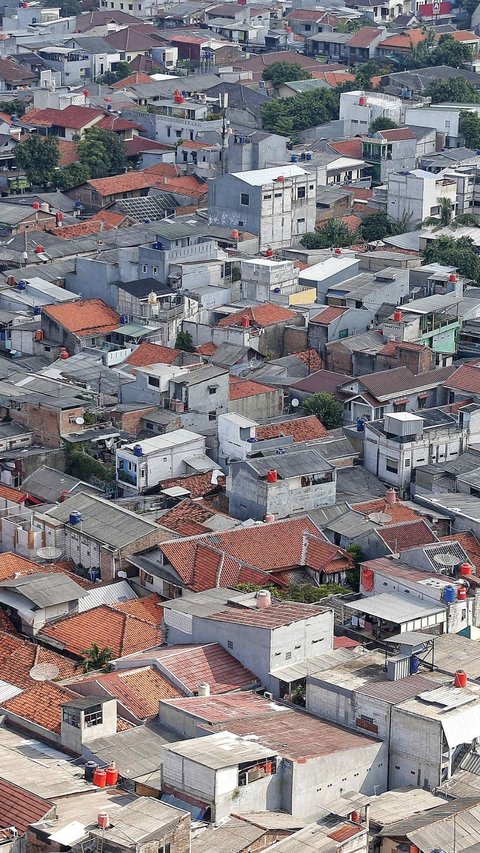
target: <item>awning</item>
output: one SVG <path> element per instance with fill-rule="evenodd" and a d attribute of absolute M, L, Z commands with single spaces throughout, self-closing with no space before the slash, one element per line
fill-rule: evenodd
<path fill-rule="evenodd" d="M 445 608 L 436 606 L 427 605 L 420 600 L 413 600 L 397 593 L 384 593 L 350 602 L 344 602 L 345 608 L 397 624 L 403 624 L 432 615 L 441 614 L 445 617 Z"/>
<path fill-rule="evenodd" d="M 155 330 L 141 324 L 129 323 L 120 326 L 113 331 L 125 337 L 142 337 Z"/>
<path fill-rule="evenodd" d="M 397 399 L 393 401 L 393 404 L 396 405 L 403 405 L 408 403 L 408 399 L 406 398 L 400 398 L 402 399 Z"/>
<path fill-rule="evenodd" d="M 212 470 L 218 470 L 218 464 L 215 462 L 205 454 L 201 454 L 196 456 L 186 458 L 185 461 L 187 468 L 192 468 L 197 473 L 203 473 Z M 223 471 L 218 472 L 223 475 Z"/>
<path fill-rule="evenodd" d="M 468 707 L 463 706 L 462 710 L 455 713 L 450 712 L 447 716 L 441 718 L 442 727 L 448 744 L 451 749 L 455 748 L 461 744 L 470 743 L 475 739 L 480 737 L 480 706 L 477 704 L 473 704 Z"/>

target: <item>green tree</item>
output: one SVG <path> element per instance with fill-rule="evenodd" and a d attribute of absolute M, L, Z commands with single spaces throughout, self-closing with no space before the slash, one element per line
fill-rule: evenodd
<path fill-rule="evenodd" d="M 445 34 L 441 36 L 437 47 L 435 47 L 430 56 L 430 64 L 437 65 L 446 65 L 455 68 L 461 68 L 467 63 L 472 62 L 472 48 L 467 44 L 457 41 L 449 34 Z"/>
<path fill-rule="evenodd" d="M 53 175 L 53 181 L 56 187 L 61 190 L 68 190 L 80 185 L 89 180 L 91 176 L 88 167 L 79 162 L 74 162 L 61 169 L 57 169 Z"/>
<path fill-rule="evenodd" d="M 440 225 L 443 227 L 449 226 L 452 220 L 454 211 L 452 204 L 449 198 L 443 197 L 437 197 L 437 204 L 439 208 L 439 213 L 438 217 L 433 216 L 427 217 L 424 221 L 423 225 Z"/>
<path fill-rule="evenodd" d="M 177 335 L 175 343 L 175 348 L 187 352 L 193 352 L 194 348 L 191 334 L 187 331 L 180 331 Z"/>
<path fill-rule="evenodd" d="M 375 59 L 371 59 L 358 66 L 355 70 L 355 84 L 357 88 L 367 90 L 371 89 L 372 83 L 372 77 L 378 76 L 382 73 L 382 69 L 379 63 Z"/>
<path fill-rule="evenodd" d="M 319 392 L 306 399 L 303 404 L 304 408 L 311 414 L 315 415 L 324 426 L 328 430 L 337 428 L 341 425 L 343 413 L 343 408 L 341 404 L 334 395 L 326 392 Z"/>
<path fill-rule="evenodd" d="M 263 75 L 263 79 L 271 82 L 274 87 L 288 81 L 294 81 L 307 79 L 311 79 L 311 73 L 296 63 L 278 61 L 273 63 L 264 70 Z"/>
<path fill-rule="evenodd" d="M 41 185 L 46 189 L 51 181 L 56 167 L 58 166 L 60 155 L 58 141 L 54 136 L 45 138 L 36 134 L 32 134 L 24 141 L 19 143 L 15 149 L 15 159 L 19 167 L 24 170 L 29 181 L 33 185 Z"/>
<path fill-rule="evenodd" d="M 262 125 L 265 130 L 282 135 L 289 136 L 294 140 L 298 137 L 298 133 L 306 129 L 338 119 L 339 113 L 339 93 L 331 90 L 318 89 L 313 91 L 302 93 L 291 98 L 273 99 L 263 106 L 261 111 L 262 117 Z"/>
<path fill-rule="evenodd" d="M 365 558 L 364 554 L 360 546 L 356 545 L 351 545 L 346 549 L 352 558 L 354 563 L 354 567 L 346 572 L 347 583 L 357 592 L 359 591 L 360 579 L 360 564 Z"/>
<path fill-rule="evenodd" d="M 461 0 L 460 6 L 464 13 L 468 19 L 468 27 L 472 26 L 471 25 L 471 18 L 476 9 L 478 5 L 478 0 Z"/>
<path fill-rule="evenodd" d="M 463 237 L 456 239 L 453 237 L 441 236 L 428 242 L 423 254 L 423 258 L 427 264 L 436 263 L 443 265 L 456 267 L 461 275 L 466 277 L 480 285 L 480 257 L 476 254 L 474 244 L 471 238 Z"/>
<path fill-rule="evenodd" d="M 77 144 L 77 152 L 80 163 L 88 169 L 91 178 L 99 178 L 118 173 L 126 167 L 126 153 L 125 142 L 114 132 L 93 127 L 86 131 L 84 139 Z"/>
<path fill-rule="evenodd" d="M 96 643 L 92 643 L 90 647 L 86 649 L 84 649 L 82 653 L 85 657 L 83 664 L 83 669 L 84 673 L 94 670 L 104 669 L 107 668 L 114 655 L 111 649 L 107 647 L 101 649 Z"/>
<path fill-rule="evenodd" d="M 96 82 L 101 84 L 110 86 L 117 82 L 119 82 L 127 77 L 132 73 L 131 66 L 125 61 L 120 61 L 113 64 L 111 70 L 102 75 L 97 78 Z"/>
<path fill-rule="evenodd" d="M 314 232 L 308 232 L 302 237 L 300 241 L 303 246 L 308 249 L 331 248 L 339 248 L 349 246 L 355 241 L 355 235 L 351 233 L 347 226 L 339 219 L 333 218 L 328 220 Z"/>
<path fill-rule="evenodd" d="M 25 102 L 18 100 L 14 100 L 10 100 L 0 101 L 0 111 L 5 113 L 11 116 L 15 115 L 19 117 L 23 116 L 26 110 Z"/>
<path fill-rule="evenodd" d="M 463 226 L 480 227 L 479 222 L 479 217 L 474 214 L 470 212 L 466 212 L 468 213 L 461 214 L 457 216 L 452 224 L 454 228 Z"/>
<path fill-rule="evenodd" d="M 381 240 L 394 234 L 399 233 L 397 229 L 398 225 L 390 219 L 386 213 L 382 212 L 377 212 L 366 216 L 360 227 L 360 234 L 366 242 Z"/>
<path fill-rule="evenodd" d="M 460 128 L 465 140 L 465 144 L 468 148 L 475 149 L 480 148 L 480 117 L 476 112 L 466 111 L 462 111 L 460 114 L 460 119 L 461 121 Z"/>
<path fill-rule="evenodd" d="M 477 89 L 464 78 L 459 76 L 445 80 L 440 80 L 432 83 L 428 88 L 426 93 L 432 100 L 433 104 L 446 102 L 457 103 L 480 103 L 480 95 Z"/>
<path fill-rule="evenodd" d="M 369 131 L 372 134 L 378 131 L 380 131 L 399 128 L 399 126 L 396 122 L 391 119 L 387 117 L 379 117 L 374 120 L 370 126 Z"/>

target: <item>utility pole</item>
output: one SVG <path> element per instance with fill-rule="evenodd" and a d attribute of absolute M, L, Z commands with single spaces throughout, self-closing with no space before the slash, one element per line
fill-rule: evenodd
<path fill-rule="evenodd" d="M 228 94 L 229 93 L 225 92 L 220 95 L 220 100 L 222 107 L 222 140 L 221 163 L 221 174 L 223 175 L 225 172 L 226 146 L 227 129 L 226 124 L 226 111 L 228 107 Z"/>

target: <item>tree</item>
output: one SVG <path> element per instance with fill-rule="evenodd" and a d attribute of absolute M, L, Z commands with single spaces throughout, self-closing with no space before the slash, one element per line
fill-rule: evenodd
<path fill-rule="evenodd" d="M 93 670 L 105 669 L 112 659 L 114 655 L 111 649 L 107 647 L 100 649 L 96 643 L 92 643 L 90 647 L 82 651 L 82 654 L 86 656 L 83 665 L 83 670 L 85 673 Z"/>
<path fill-rule="evenodd" d="M 98 83 L 109 86 L 124 79 L 129 76 L 132 72 L 130 65 L 125 61 L 120 61 L 113 64 L 111 70 L 98 77 L 96 81 Z"/>
<path fill-rule="evenodd" d="M 398 233 L 398 225 L 390 219 L 386 213 L 382 212 L 377 212 L 366 216 L 360 227 L 360 234 L 366 242 L 381 240 L 394 234 Z"/>
<path fill-rule="evenodd" d="M 60 5 L 60 17 L 70 17 L 77 16 L 83 11 L 79 0 L 61 0 L 60 4 L 57 0 L 46 0 L 43 6 L 58 8 Z"/>
<path fill-rule="evenodd" d="M 457 41 L 449 34 L 445 34 L 440 37 L 438 45 L 432 52 L 430 56 L 430 64 L 437 65 L 447 65 L 454 68 L 461 68 L 467 63 L 471 63 L 472 59 L 472 48 L 467 44 Z"/>
<path fill-rule="evenodd" d="M 477 88 L 475 87 L 464 78 L 459 76 L 445 80 L 440 80 L 432 83 L 428 88 L 426 93 L 432 100 L 433 104 L 446 102 L 459 103 L 480 103 L 480 95 Z"/>
<path fill-rule="evenodd" d="M 194 348 L 191 334 L 187 331 L 180 331 L 177 335 L 175 343 L 175 348 L 187 352 L 193 352 Z"/>
<path fill-rule="evenodd" d="M 0 101 L 0 111 L 5 113 L 11 116 L 15 115 L 19 117 L 23 116 L 26 110 L 25 102 L 18 100 L 7 100 L 5 101 Z"/>
<path fill-rule="evenodd" d="M 26 140 L 18 144 L 15 150 L 15 158 L 19 167 L 24 170 L 29 181 L 33 185 L 41 185 L 46 189 L 51 181 L 56 167 L 58 166 L 60 154 L 58 142 L 56 138 L 52 136 L 45 138 L 35 134 L 31 134 Z"/>
<path fill-rule="evenodd" d="M 273 86 L 277 86 L 285 82 L 298 80 L 311 79 L 311 73 L 296 63 L 278 61 L 273 63 L 264 70 L 262 79 L 271 81 Z"/>
<path fill-rule="evenodd" d="M 84 139 L 78 143 L 77 150 L 79 161 L 83 166 L 87 167 L 92 178 L 101 178 L 122 171 L 126 165 L 126 150 L 124 141 L 114 132 L 93 127 L 86 131 Z"/>
<path fill-rule="evenodd" d="M 370 59 L 357 67 L 355 71 L 355 83 L 356 87 L 366 90 L 371 89 L 372 85 L 372 77 L 380 75 L 382 73 L 382 69 L 379 63 L 375 59 Z"/>
<path fill-rule="evenodd" d="M 343 413 L 343 408 L 341 404 L 334 395 L 324 392 L 319 392 L 304 401 L 303 407 L 311 414 L 315 415 L 324 426 L 328 430 L 337 428 L 341 425 Z"/>
<path fill-rule="evenodd" d="M 302 237 L 300 241 L 303 246 L 308 249 L 333 248 L 339 248 L 349 246 L 354 242 L 355 236 L 349 229 L 340 219 L 333 218 L 328 220 L 314 232 L 308 232 Z"/>
<path fill-rule="evenodd" d="M 89 180 L 91 176 L 88 167 L 78 162 L 74 162 L 61 169 L 57 169 L 53 175 L 53 181 L 56 187 L 61 190 L 68 190 L 80 185 Z"/>
<path fill-rule="evenodd" d="M 396 122 L 391 119 L 387 117 L 379 117 L 374 120 L 370 126 L 369 131 L 372 134 L 378 131 L 380 131 L 399 128 L 399 126 Z"/>
<path fill-rule="evenodd" d="M 428 242 L 423 254 L 423 258 L 427 264 L 436 263 L 443 265 L 456 267 L 461 275 L 466 277 L 480 285 L 480 257 L 476 254 L 473 241 L 467 237 L 463 237 L 456 239 L 453 237 L 441 236 Z"/>
<path fill-rule="evenodd" d="M 262 126 L 267 131 L 290 137 L 295 140 L 300 131 L 338 119 L 339 113 L 339 93 L 331 90 L 319 89 L 307 92 L 288 98 L 272 100 L 262 106 L 261 112 L 262 116 Z"/>
<path fill-rule="evenodd" d="M 440 225 L 443 227 L 449 226 L 452 220 L 454 211 L 452 204 L 449 198 L 443 197 L 437 197 L 437 204 L 439 208 L 439 217 L 432 216 L 428 217 L 424 220 L 424 225 Z"/>
<path fill-rule="evenodd" d="M 480 148 L 480 117 L 476 112 L 462 111 L 460 114 L 460 128 L 464 138 L 465 144 L 468 148 L 475 149 Z"/>

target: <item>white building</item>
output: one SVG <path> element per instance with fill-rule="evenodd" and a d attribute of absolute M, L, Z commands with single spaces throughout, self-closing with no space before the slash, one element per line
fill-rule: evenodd
<path fill-rule="evenodd" d="M 294 164 L 277 167 L 223 175 L 209 182 L 208 209 L 210 223 L 259 235 L 259 249 L 289 247 L 306 233 L 314 230 L 316 217 L 316 196 L 317 180 L 315 175 Z"/>
<path fill-rule="evenodd" d="M 467 110 L 480 114 L 480 105 L 437 104 L 428 106 L 414 107 L 406 107 L 405 112 L 405 124 L 433 128 L 442 139 L 440 145 L 449 148 L 455 148 L 463 145 L 463 139 L 461 131 L 461 112 Z"/>
<path fill-rule="evenodd" d="M 363 135 L 368 133 L 370 126 L 374 120 L 381 117 L 390 119 L 398 124 L 402 122 L 402 102 L 400 98 L 390 95 L 358 90 L 341 94 L 339 118 L 344 122 L 344 136 L 350 136 Z"/>
<path fill-rule="evenodd" d="M 179 429 L 166 434 L 125 445 L 116 451 L 116 478 L 120 494 L 125 496 L 137 494 L 158 484 L 161 480 L 190 473 L 195 473 L 211 470 L 218 466 L 205 455 L 205 438 L 199 434 L 183 429 Z"/>
<path fill-rule="evenodd" d="M 441 174 L 435 175 L 420 169 L 416 169 L 408 172 L 395 172 L 388 175 L 387 213 L 390 218 L 398 222 L 406 218 L 410 228 L 414 228 L 429 217 L 438 215 L 440 211 L 439 200 L 445 198 L 450 200 L 453 210 L 456 211 L 457 191 L 457 182 L 455 178 Z"/>
<path fill-rule="evenodd" d="M 472 413 L 468 424 L 464 424 L 462 420 L 457 424 L 455 417 L 434 409 L 438 414 L 438 419 L 419 416 L 409 412 L 398 412 L 385 415 L 383 420 L 365 422 L 364 453 L 363 463 L 366 469 L 377 476 L 383 481 L 403 491 L 409 487 L 413 471 L 417 466 L 454 459 L 467 449 L 469 433 L 478 431 L 478 422 L 480 411 Z"/>

